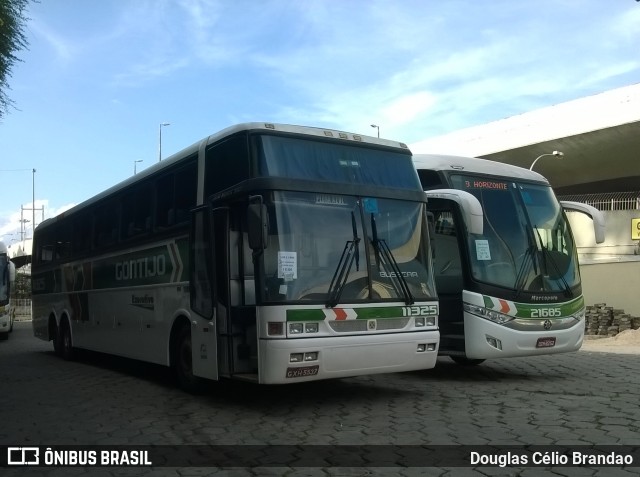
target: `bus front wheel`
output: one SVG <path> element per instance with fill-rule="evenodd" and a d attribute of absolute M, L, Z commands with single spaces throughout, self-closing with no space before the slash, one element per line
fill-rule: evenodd
<path fill-rule="evenodd" d="M 192 352 L 191 330 L 189 326 L 185 325 L 180 328 L 177 333 L 174 346 L 172 365 L 178 385 L 184 390 L 190 393 L 198 393 L 202 391 L 204 387 L 204 380 L 198 377 L 193 375 Z"/>

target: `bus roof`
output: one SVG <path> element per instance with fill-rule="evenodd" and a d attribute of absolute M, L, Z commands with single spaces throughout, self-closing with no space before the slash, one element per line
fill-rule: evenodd
<path fill-rule="evenodd" d="M 548 180 L 540 174 L 531 170 L 508 164 L 478 158 L 449 155 L 429 154 L 417 154 L 412 156 L 416 169 L 427 169 L 437 171 L 452 171 L 476 174 L 486 174 L 526 180 L 549 184 Z"/>
<path fill-rule="evenodd" d="M 201 140 L 185 148 L 165 159 L 151 166 L 80 203 L 55 217 L 43 221 L 37 227 L 43 227 L 67 216 L 73 214 L 98 201 L 120 190 L 124 189 L 130 185 L 154 174 L 180 161 L 189 156 L 198 152 L 201 147 L 214 143 L 224 138 L 243 131 L 250 131 L 279 132 L 287 134 L 298 134 L 358 144 L 368 144 L 404 150 L 407 154 L 411 154 L 407 145 L 401 142 L 369 136 L 324 128 L 282 124 L 265 122 L 249 122 L 238 124 L 228 127 Z"/>

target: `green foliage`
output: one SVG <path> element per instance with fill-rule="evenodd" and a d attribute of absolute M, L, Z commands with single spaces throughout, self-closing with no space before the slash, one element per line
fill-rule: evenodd
<path fill-rule="evenodd" d="M 13 103 L 6 93 L 10 88 L 8 82 L 11 75 L 11 70 L 16 61 L 22 61 L 15 55 L 18 51 L 27 47 L 28 42 L 23 32 L 27 19 L 24 15 L 24 12 L 29 0 L 0 0 L 0 120 L 4 117 L 8 110 Z"/>

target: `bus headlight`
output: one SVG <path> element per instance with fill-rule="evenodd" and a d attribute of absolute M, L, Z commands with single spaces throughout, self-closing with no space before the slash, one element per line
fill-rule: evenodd
<path fill-rule="evenodd" d="M 289 333 L 292 334 L 302 334 L 304 330 L 304 325 L 305 324 L 296 322 L 297 323 L 290 323 L 289 326 Z"/>
<path fill-rule="evenodd" d="M 578 321 L 583 321 L 585 318 L 585 308 L 582 308 L 581 310 L 576 313 L 571 316 Z"/>
<path fill-rule="evenodd" d="M 436 317 L 434 316 L 420 316 L 415 318 L 415 327 L 431 327 L 436 325 Z"/>
<path fill-rule="evenodd" d="M 318 333 L 318 323 L 316 322 L 312 322 L 314 323 L 305 323 L 305 330 L 304 328 L 305 333 Z"/>
<path fill-rule="evenodd" d="M 305 333 L 318 333 L 319 329 L 319 324 L 316 322 L 294 322 L 288 324 L 288 331 L 289 335 L 299 335 Z"/>
<path fill-rule="evenodd" d="M 507 315 L 500 312 L 483 307 L 475 305 L 464 303 L 463 305 L 464 311 L 468 312 L 474 315 L 488 320 L 501 325 L 507 323 L 516 318 L 513 316 Z"/>

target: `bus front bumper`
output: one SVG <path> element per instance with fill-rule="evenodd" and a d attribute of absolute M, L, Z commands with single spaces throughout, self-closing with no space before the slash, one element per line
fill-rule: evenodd
<path fill-rule="evenodd" d="M 389 334 L 374 334 L 319 338 L 291 339 L 260 339 L 260 382 L 266 384 L 280 384 L 363 375 L 429 369 L 435 366 L 438 352 L 439 340 L 439 331 L 429 331 Z"/>
<path fill-rule="evenodd" d="M 576 351 L 580 349 L 584 336 L 584 320 L 576 321 L 576 325 L 566 329 L 532 330 L 523 331 L 515 330 L 479 317 L 465 311 L 464 316 L 465 340 L 465 349 L 466 357 L 470 359 L 485 359 L 542 355 Z"/>

